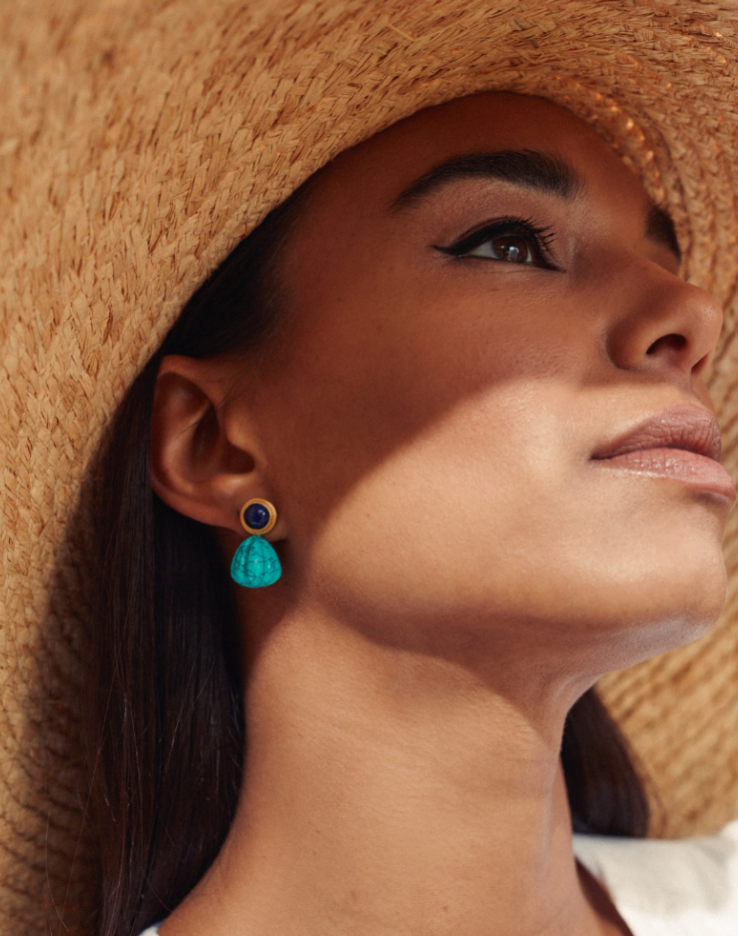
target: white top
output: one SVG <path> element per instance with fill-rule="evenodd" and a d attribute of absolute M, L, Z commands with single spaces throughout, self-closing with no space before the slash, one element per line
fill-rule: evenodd
<path fill-rule="evenodd" d="M 618 911 L 634 936 L 738 936 L 738 821 L 734 821 L 714 836 L 669 841 L 574 835 L 574 851 L 577 858 L 607 889 Z M 154 925 L 140 936 L 156 936 L 159 929 Z"/>
<path fill-rule="evenodd" d="M 738 936 L 738 821 L 731 823 L 715 836 L 668 841 L 631 839 L 574 835 L 574 850 L 577 858 L 607 889 L 619 913 L 635 936 Z"/>

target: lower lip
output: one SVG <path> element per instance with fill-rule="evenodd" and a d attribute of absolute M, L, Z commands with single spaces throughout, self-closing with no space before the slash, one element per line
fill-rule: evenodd
<path fill-rule="evenodd" d="M 717 462 L 709 458 L 690 451 L 678 449 L 661 448 L 635 451 L 609 458 L 599 460 L 599 464 L 644 475 L 680 481 L 693 488 L 717 494 L 733 502 L 736 498 L 736 488 L 728 471 Z"/>

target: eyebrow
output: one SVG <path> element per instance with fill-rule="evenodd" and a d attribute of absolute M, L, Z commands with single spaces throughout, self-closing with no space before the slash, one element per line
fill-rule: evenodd
<path fill-rule="evenodd" d="M 566 201 L 573 201 L 582 193 L 585 187 L 583 179 L 576 169 L 558 155 L 530 149 L 472 153 L 449 158 L 422 175 L 403 190 L 392 203 L 391 210 L 398 210 L 413 205 L 452 182 L 474 178 L 490 178 L 509 182 L 522 187 L 552 194 Z M 663 208 L 653 205 L 648 214 L 645 234 L 648 239 L 670 249 L 679 264 L 682 258 L 673 220 Z"/>
<path fill-rule="evenodd" d="M 557 155 L 527 149 L 475 153 L 449 158 L 421 176 L 402 191 L 392 204 L 392 209 L 400 209 L 410 205 L 454 181 L 473 178 L 490 178 L 510 182 L 519 186 L 549 193 L 568 201 L 574 200 L 581 192 L 584 186 L 581 178 L 573 167 Z"/>

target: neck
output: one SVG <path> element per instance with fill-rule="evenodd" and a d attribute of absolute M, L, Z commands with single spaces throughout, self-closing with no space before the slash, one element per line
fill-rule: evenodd
<path fill-rule="evenodd" d="M 530 683 L 529 674 L 515 674 L 505 665 L 505 687 L 495 686 L 480 668 L 378 645 L 331 621 L 303 621 L 276 628 L 253 662 L 247 701 L 249 732 L 248 758 L 239 810 L 227 842 L 207 877 L 166 923 L 162 936 L 182 936 L 203 931 L 234 936 L 340 936 L 403 936 L 421 932 L 426 936 L 589 936 L 605 932 L 582 889 L 572 852 L 570 815 L 558 756 L 565 715 L 576 694 L 565 680 Z"/>

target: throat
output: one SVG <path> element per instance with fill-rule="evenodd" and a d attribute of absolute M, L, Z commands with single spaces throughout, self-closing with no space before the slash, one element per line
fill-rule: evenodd
<path fill-rule="evenodd" d="M 578 873 L 572 850 L 571 822 L 559 753 L 566 710 L 554 691 L 544 720 L 538 707 L 533 714 L 481 683 L 477 676 L 448 662 L 391 653 L 381 660 L 382 648 L 340 647 L 341 634 L 328 634 L 312 648 L 281 646 L 278 660 L 262 652 L 252 674 L 248 697 L 249 749 L 239 810 L 223 850 L 202 883 L 172 916 L 172 936 L 192 936 L 206 929 L 215 936 L 346 936 L 415 936 L 593 936 L 610 935 Z"/>

